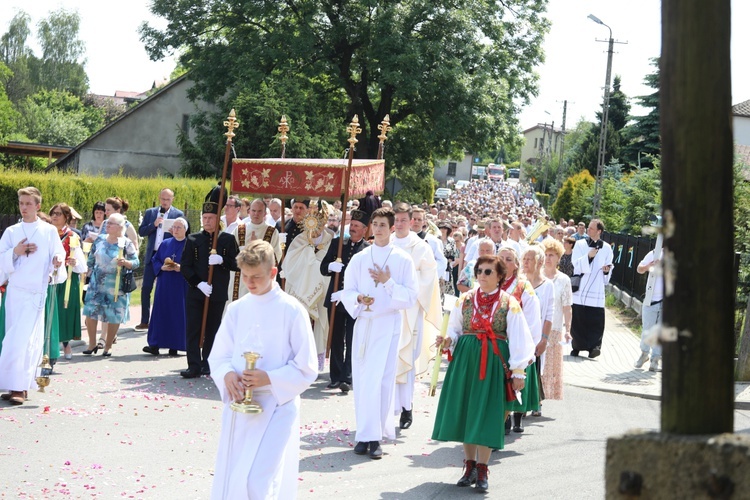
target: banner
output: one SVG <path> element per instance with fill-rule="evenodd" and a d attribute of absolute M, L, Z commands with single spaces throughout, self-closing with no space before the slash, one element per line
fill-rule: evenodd
<path fill-rule="evenodd" d="M 343 194 L 344 173 L 349 160 L 311 159 L 234 159 L 232 166 L 231 187 L 232 193 L 246 193 L 283 198 L 303 198 L 340 199 Z M 382 194 L 385 180 L 384 167 L 384 160 L 353 160 L 349 186 L 349 199 L 364 197 L 368 189 L 377 194 Z"/>

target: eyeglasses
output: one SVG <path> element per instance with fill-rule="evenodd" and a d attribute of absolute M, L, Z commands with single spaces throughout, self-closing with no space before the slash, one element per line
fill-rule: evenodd
<path fill-rule="evenodd" d="M 494 269 L 488 268 L 484 268 L 486 269 L 479 269 L 476 271 L 476 275 L 477 277 L 483 274 L 487 276 L 489 276 L 493 273 Z"/>
<path fill-rule="evenodd" d="M 61 216 L 63 215 L 62 212 L 58 211 L 54 212 L 52 212 L 51 211 L 50 216 Z"/>

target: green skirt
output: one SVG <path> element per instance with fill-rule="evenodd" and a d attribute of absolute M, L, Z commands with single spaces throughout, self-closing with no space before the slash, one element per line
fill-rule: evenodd
<path fill-rule="evenodd" d="M 59 323 L 58 308 L 56 298 L 52 297 L 55 287 L 61 285 L 49 285 L 48 287 L 45 305 L 44 329 L 45 337 L 44 354 L 47 354 L 51 360 L 57 360 L 60 356 L 60 350 L 59 345 L 60 341 L 59 334 Z M 49 340 L 46 336 L 49 330 Z M 60 293 L 64 293 L 64 288 L 63 292 L 57 291 Z"/>
<path fill-rule="evenodd" d="M 533 363 L 525 369 L 526 375 L 525 384 L 524 388 L 521 392 L 522 398 L 522 404 L 520 404 L 516 401 L 508 404 L 508 410 L 516 412 L 538 411 L 540 408 L 540 400 L 539 381 L 535 363 Z"/>
<path fill-rule="evenodd" d="M 504 431 L 505 395 L 504 370 L 500 358 L 495 354 L 489 341 L 485 380 L 479 380 L 482 343 L 473 335 L 462 335 L 458 340 L 441 389 L 432 439 L 440 441 L 451 441 L 485 446 L 502 450 L 504 446 Z M 507 341 L 498 340 L 497 345 L 504 358 L 509 359 L 509 349 Z"/>
<path fill-rule="evenodd" d="M 71 283 L 68 306 L 69 307 L 65 308 L 64 300 L 66 283 L 55 285 L 57 288 L 57 302 L 56 306 L 59 326 L 59 342 L 66 342 L 81 339 L 81 320 L 80 279 L 79 274 L 73 272 L 70 278 Z"/>

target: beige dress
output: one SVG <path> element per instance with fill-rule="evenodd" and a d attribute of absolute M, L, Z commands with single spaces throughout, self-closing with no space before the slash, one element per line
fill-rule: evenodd
<path fill-rule="evenodd" d="M 554 311 L 551 330 L 546 351 L 546 356 L 543 373 L 541 377 L 544 391 L 545 399 L 563 400 L 563 347 L 561 343 L 563 339 L 563 307 L 572 305 L 572 292 L 570 278 L 558 270 L 553 280 L 554 288 Z"/>

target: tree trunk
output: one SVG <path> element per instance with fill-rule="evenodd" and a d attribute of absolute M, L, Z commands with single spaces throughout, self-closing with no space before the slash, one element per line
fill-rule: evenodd
<path fill-rule="evenodd" d="M 679 335 L 675 341 L 665 342 L 661 423 L 662 431 L 681 434 L 709 434 L 733 431 L 733 341 L 733 211 L 732 178 L 733 147 L 731 115 L 730 46 L 730 0 L 662 0 L 662 24 L 661 87 L 662 187 L 665 233 L 665 277 L 664 328 L 675 328 Z"/>

